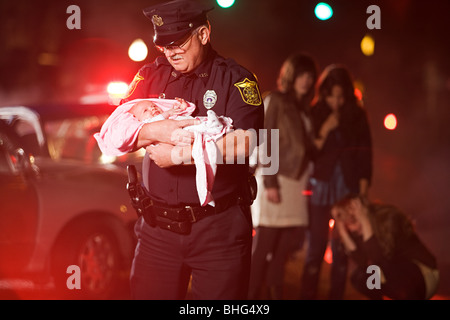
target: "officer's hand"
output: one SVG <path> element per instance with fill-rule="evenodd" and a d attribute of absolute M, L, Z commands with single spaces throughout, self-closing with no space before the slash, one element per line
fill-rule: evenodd
<path fill-rule="evenodd" d="M 184 163 L 190 163 L 191 157 L 191 151 L 190 147 L 175 146 L 171 144 L 159 143 L 160 144 L 147 146 L 146 150 L 149 155 L 150 159 L 154 161 L 156 165 L 162 168 L 166 168 Z"/>
<path fill-rule="evenodd" d="M 195 119 L 176 120 L 168 119 L 166 120 L 158 121 L 146 124 L 143 126 L 138 135 L 137 148 L 149 146 L 151 144 L 155 144 L 159 142 L 174 145 L 190 145 L 194 140 L 194 133 L 187 130 L 183 130 L 182 128 L 192 125 L 199 124 L 201 120 Z"/>
<path fill-rule="evenodd" d="M 170 144 L 181 146 L 186 145 L 191 145 L 194 140 L 194 133 L 183 129 L 183 128 L 187 126 L 199 124 L 201 120 L 193 119 L 186 119 L 184 120 L 174 120 L 173 119 L 174 123 L 168 123 L 168 134 L 170 131 Z M 172 125 L 174 126 L 172 129 Z"/>

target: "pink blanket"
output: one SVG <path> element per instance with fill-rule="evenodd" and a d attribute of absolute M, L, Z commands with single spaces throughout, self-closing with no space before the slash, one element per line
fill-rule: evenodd
<path fill-rule="evenodd" d="M 172 108 L 177 101 L 173 99 L 136 99 L 118 106 L 115 110 L 104 123 L 99 133 L 95 133 L 94 137 L 97 141 L 100 149 L 104 154 L 112 156 L 120 156 L 132 151 L 139 132 L 142 127 L 145 123 L 140 121 L 132 114 L 128 112 L 132 107 L 136 103 L 144 100 L 148 100 L 154 103 L 164 111 Z M 188 108 L 181 113 L 180 116 L 190 116 L 196 107 L 194 104 L 188 102 Z M 169 117 L 174 120 L 177 116 L 177 115 Z"/>
<path fill-rule="evenodd" d="M 193 131 L 195 137 L 192 150 L 192 155 L 196 168 L 196 184 L 200 202 L 202 206 L 209 204 L 214 206 L 214 200 L 211 193 L 217 168 L 217 147 L 215 143 L 218 139 L 228 132 L 232 131 L 232 119 L 227 117 L 218 116 L 210 109 L 207 117 L 195 117 L 202 122 L 197 125 L 185 127 L 186 130 Z M 119 156 L 132 151 L 139 132 L 142 127 L 145 123 L 140 121 L 130 113 L 128 112 L 134 104 L 145 99 L 136 99 L 121 105 L 113 112 L 103 125 L 99 133 L 95 133 L 94 136 L 102 152 L 108 155 Z M 176 100 L 166 99 L 146 99 L 153 102 L 164 111 L 172 108 Z M 170 117 L 171 119 L 184 118 L 189 117 L 196 108 L 194 104 L 188 102 L 188 108 L 181 113 Z"/>

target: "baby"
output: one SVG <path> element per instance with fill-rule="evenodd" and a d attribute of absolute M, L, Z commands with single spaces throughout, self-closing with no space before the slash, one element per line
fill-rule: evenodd
<path fill-rule="evenodd" d="M 127 102 L 118 107 L 110 116 L 103 125 L 99 133 L 94 134 L 100 148 L 104 154 L 116 156 L 122 155 L 133 150 L 138 133 L 144 124 L 165 119 L 179 119 L 192 118 L 191 115 L 197 106 L 180 98 L 175 99 L 138 99 Z M 201 122 L 196 125 L 185 127 L 184 129 L 194 132 L 194 142 L 192 148 L 192 155 L 196 169 L 196 183 L 200 202 L 202 206 L 209 204 L 215 205 L 211 193 L 217 168 L 217 147 L 215 143 L 222 136 L 233 129 L 231 117 L 217 116 L 214 111 L 208 109 L 206 117 L 195 117 Z"/>
<path fill-rule="evenodd" d="M 156 121 L 167 119 L 172 116 L 180 115 L 188 108 L 188 104 L 185 100 L 180 98 L 175 98 L 176 102 L 173 104 L 172 108 L 165 110 L 165 111 L 154 102 L 149 100 L 143 100 L 138 102 L 134 104 L 128 112 L 132 114 L 140 121 L 146 123 L 150 123 Z"/>
<path fill-rule="evenodd" d="M 137 137 L 140 130 L 147 122 L 151 122 L 168 118 L 173 119 L 190 116 L 197 106 L 182 99 L 157 99 L 150 98 L 148 99 L 138 99 L 127 102 L 117 107 L 102 126 L 100 132 L 94 134 L 102 153 L 112 156 L 120 156 L 129 152 L 134 148 Z"/>

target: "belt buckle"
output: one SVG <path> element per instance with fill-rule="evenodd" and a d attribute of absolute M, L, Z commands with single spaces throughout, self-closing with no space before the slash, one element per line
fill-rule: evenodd
<path fill-rule="evenodd" d="M 189 211 L 187 212 L 190 212 L 192 218 L 191 223 L 193 223 L 197 221 L 196 216 L 195 216 L 193 208 L 190 206 L 185 206 L 185 209 Z"/>

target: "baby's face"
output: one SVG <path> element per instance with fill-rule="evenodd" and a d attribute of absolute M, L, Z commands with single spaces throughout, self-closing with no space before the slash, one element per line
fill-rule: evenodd
<path fill-rule="evenodd" d="M 151 118 L 162 113 L 162 110 L 153 103 L 154 102 L 148 101 L 142 101 L 135 104 L 130 111 L 132 113 L 141 121 Z"/>
<path fill-rule="evenodd" d="M 143 113 L 143 115 L 144 119 L 145 119 L 149 118 L 154 117 L 162 113 L 162 111 L 160 108 L 153 104 L 153 105 L 146 107 Z"/>

